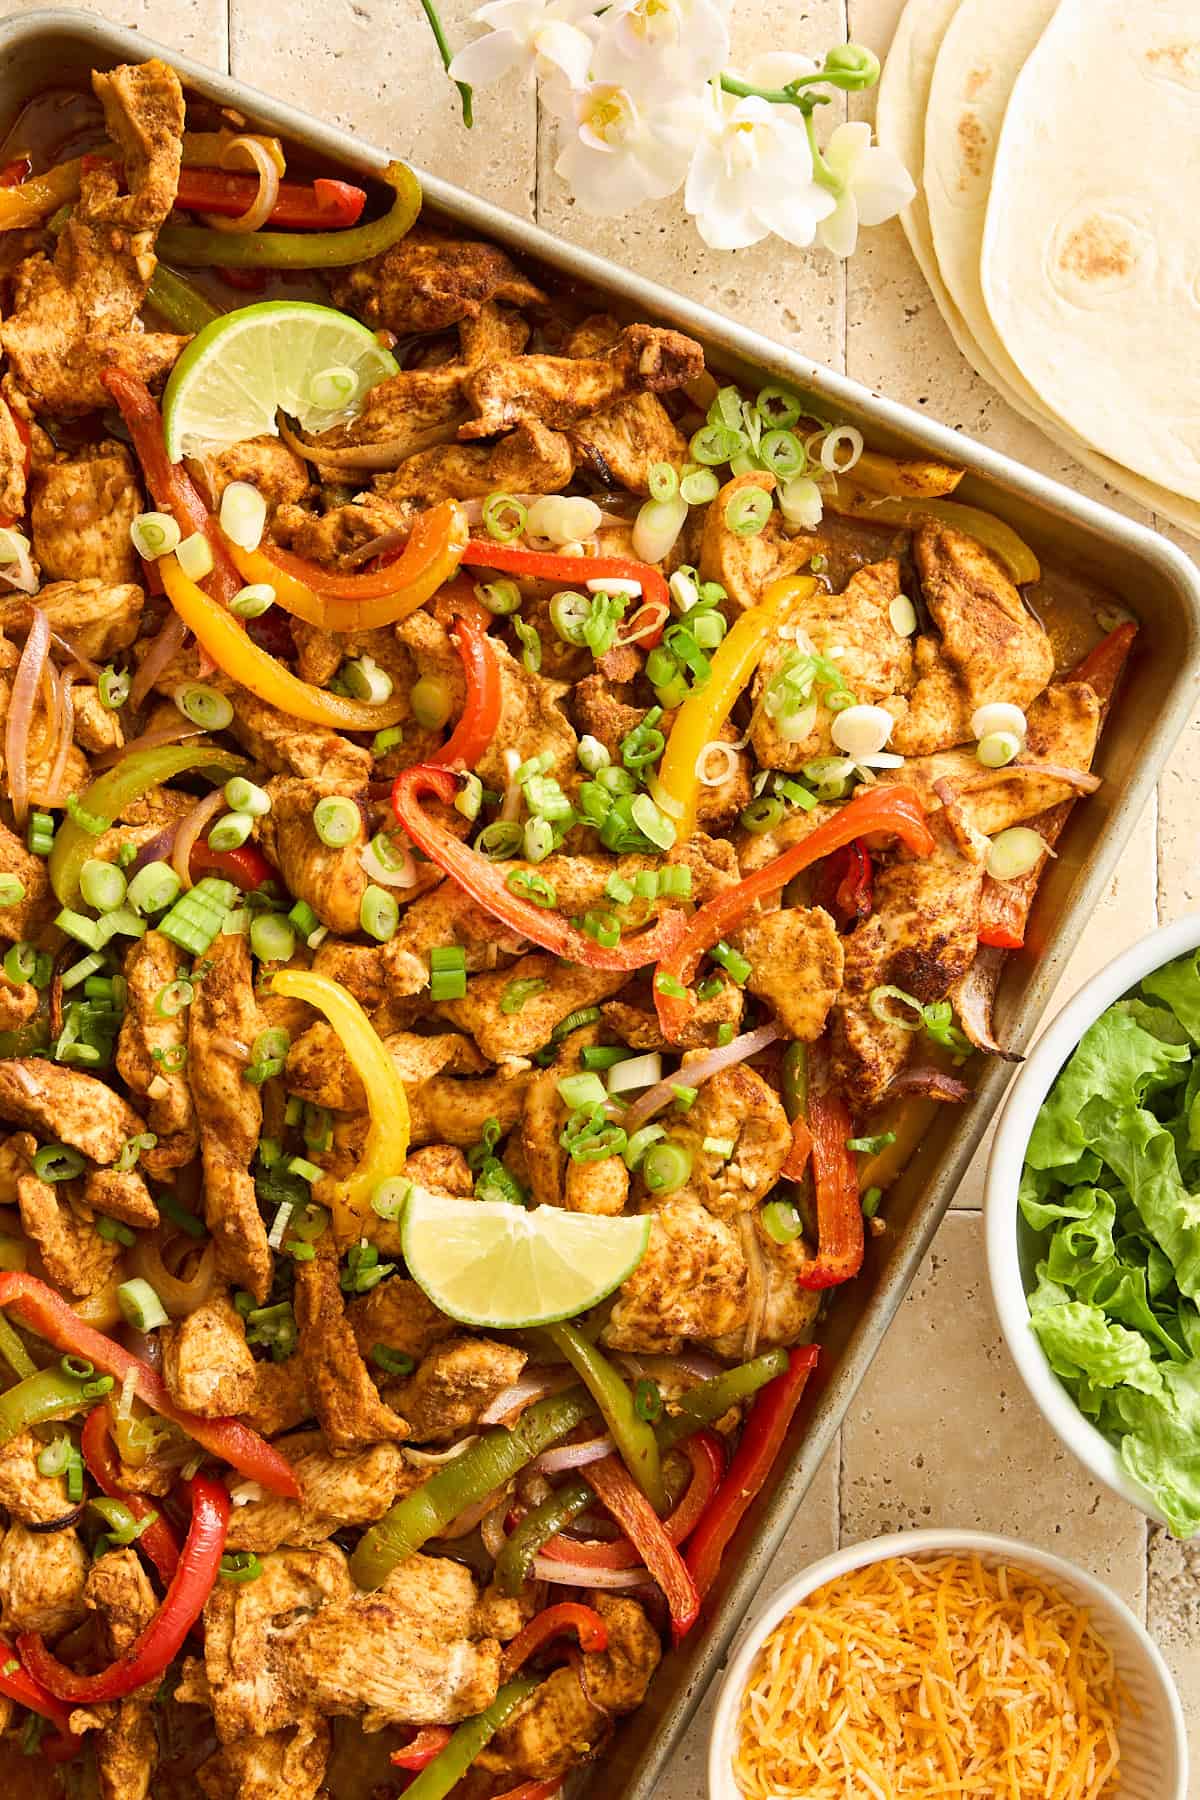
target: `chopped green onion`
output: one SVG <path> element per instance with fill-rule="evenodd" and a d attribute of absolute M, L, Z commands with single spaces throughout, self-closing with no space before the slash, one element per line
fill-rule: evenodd
<path fill-rule="evenodd" d="M 365 933 L 379 942 L 387 942 L 394 936 L 399 920 L 399 907 L 395 896 L 387 890 L 372 884 L 366 888 L 361 901 L 359 912 L 360 926 Z"/>
<path fill-rule="evenodd" d="M 212 547 L 204 531 L 194 531 L 175 546 L 175 553 L 181 570 L 192 582 L 201 582 L 212 572 L 214 565 Z"/>
<path fill-rule="evenodd" d="M 665 971 L 659 971 L 655 977 L 655 990 L 671 998 L 685 999 L 688 991 L 682 982 Z"/>
<path fill-rule="evenodd" d="M 136 1241 L 134 1232 L 127 1225 L 102 1215 L 95 1220 L 95 1230 L 102 1239 L 111 1242 L 116 1242 L 127 1248 L 132 1247 Z"/>
<path fill-rule="evenodd" d="M 785 811 L 783 803 L 780 799 L 764 795 L 750 802 L 739 815 L 739 822 L 743 828 L 755 834 L 760 834 L 770 831 L 782 821 Z"/>
<path fill-rule="evenodd" d="M 628 904 L 634 897 L 635 890 L 632 885 L 615 872 L 606 879 L 604 894 L 618 904 Z"/>
<path fill-rule="evenodd" d="M 340 671 L 341 682 L 347 693 L 353 697 L 374 704 L 381 704 L 391 696 L 393 689 L 392 677 L 369 656 L 364 654 L 345 662 Z"/>
<path fill-rule="evenodd" d="M 38 952 L 36 946 L 25 940 L 12 945 L 4 956 L 4 972 L 8 979 L 16 985 L 31 984 L 37 967 Z"/>
<path fill-rule="evenodd" d="M 607 1071 L 620 1063 L 632 1060 L 635 1053 L 623 1046 L 585 1046 L 581 1053 L 581 1061 L 583 1069 L 591 1071 Z"/>
<path fill-rule="evenodd" d="M 1045 840 L 1031 828 L 1017 826 L 1002 831 L 991 841 L 986 860 L 987 873 L 997 880 L 1004 881 L 1018 879 L 1034 870 L 1048 850 Z"/>
<path fill-rule="evenodd" d="M 686 1183 L 691 1173 L 692 1161 L 690 1152 L 681 1144 L 669 1139 L 654 1143 L 647 1149 L 641 1163 L 641 1173 L 647 1189 L 654 1193 L 666 1193 L 675 1191 Z"/>
<path fill-rule="evenodd" d="M 54 922 L 59 929 L 93 951 L 101 947 L 102 939 L 98 923 L 85 915 L 64 907 L 57 915 Z"/>
<path fill-rule="evenodd" d="M 401 1177 L 391 1177 L 380 1183 L 371 1194 L 371 1206 L 376 1215 L 389 1222 L 398 1221 L 413 1187 L 413 1183 Z"/>
<path fill-rule="evenodd" d="M 762 488 L 752 486 L 737 491 L 726 503 L 724 515 L 725 525 L 738 537 L 750 537 L 759 534 L 764 528 L 770 518 L 773 504 L 771 494 Z"/>
<path fill-rule="evenodd" d="M 488 611 L 497 616 L 506 616 L 519 610 L 522 603 L 522 597 L 517 583 L 509 579 L 501 579 L 493 583 L 476 583 L 474 587 L 475 596 Z"/>
<path fill-rule="evenodd" d="M 181 886 L 179 877 L 171 866 L 163 861 L 150 861 L 135 873 L 129 883 L 126 896 L 127 902 L 141 914 L 155 913 L 172 904 L 180 896 Z"/>
<path fill-rule="evenodd" d="M 137 553 L 144 561 L 152 561 L 177 549 L 181 541 L 182 534 L 176 519 L 167 513 L 148 512 L 137 515 L 130 523 L 129 532 L 130 538 Z"/>
<path fill-rule="evenodd" d="M 208 834 L 207 841 L 208 847 L 216 852 L 224 852 L 238 848 L 246 842 L 254 828 L 254 818 L 249 812 L 230 812 L 223 815 Z"/>
<path fill-rule="evenodd" d="M 507 1015 L 520 1013 L 527 1002 L 545 990 L 548 985 L 546 980 L 539 978 L 519 978 L 507 983 L 501 994 L 499 1005 L 501 1013 Z"/>
<path fill-rule="evenodd" d="M 605 1160 L 612 1156 L 623 1155 L 627 1148 L 627 1135 L 623 1128 L 609 1120 L 603 1104 L 592 1103 L 573 1110 L 559 1138 L 560 1147 L 567 1151 L 574 1163 L 587 1163 Z"/>
<path fill-rule="evenodd" d="M 647 473 L 647 483 L 649 492 L 652 498 L 660 502 L 672 500 L 679 490 L 679 477 L 675 468 L 669 463 L 660 462 L 651 465 Z"/>
<path fill-rule="evenodd" d="M 552 882 L 534 871 L 517 869 L 511 872 L 506 879 L 506 884 L 512 893 L 544 909 L 553 909 L 557 904 L 557 894 Z"/>
<path fill-rule="evenodd" d="M 535 674 L 540 671 L 542 659 L 542 648 L 540 635 L 535 627 L 525 622 L 518 614 L 513 619 L 513 628 L 522 646 L 522 663 L 526 673 Z"/>
<path fill-rule="evenodd" d="M 924 1006 L 916 997 L 893 985 L 881 984 L 871 990 L 867 1000 L 873 1016 L 881 1022 L 909 1032 L 921 1031 L 924 1020 Z M 911 1009 L 912 1017 L 897 1016 L 889 1002 L 895 1002 L 903 1007 Z"/>
<path fill-rule="evenodd" d="M 516 821 L 496 820 L 483 828 L 474 841 L 474 847 L 483 855 L 493 861 L 508 860 L 516 856 L 521 849 L 523 838 L 523 828 Z"/>
<path fill-rule="evenodd" d="M 361 833 L 362 821 L 358 805 L 352 800 L 342 796 L 327 796 L 318 802 L 313 811 L 313 826 L 321 842 L 331 848 L 341 848 L 351 843 Z"/>
<path fill-rule="evenodd" d="M 48 856 L 53 848 L 55 832 L 55 823 L 52 815 L 44 812 L 35 811 L 30 814 L 27 832 L 27 847 L 32 854 Z"/>
<path fill-rule="evenodd" d="M 756 410 L 765 423 L 773 427 L 786 428 L 794 424 L 801 415 L 801 403 L 797 396 L 789 390 L 775 385 L 769 385 L 760 390 L 755 403 Z"/>
<path fill-rule="evenodd" d="M 604 1083 L 595 1072 L 565 1076 L 558 1081 L 557 1090 L 565 1105 L 572 1110 L 587 1106 L 603 1105 L 608 1097 Z"/>
<path fill-rule="evenodd" d="M 797 1208 L 790 1200 L 773 1200 L 764 1205 L 760 1217 L 764 1229 L 774 1242 L 783 1246 L 795 1241 L 803 1232 L 803 1221 Z"/>
<path fill-rule="evenodd" d="M 706 609 L 695 613 L 689 618 L 689 627 L 697 645 L 704 651 L 715 649 L 721 642 L 727 633 L 728 625 L 724 615 L 715 609 Z"/>
<path fill-rule="evenodd" d="M 219 518 L 222 531 L 241 549 L 252 552 L 258 549 L 265 529 L 267 516 L 267 500 L 258 488 L 246 481 L 234 480 L 225 487 L 220 499 Z"/>
<path fill-rule="evenodd" d="M 722 424 L 709 423 L 694 434 L 689 445 L 689 454 L 695 462 L 708 467 L 719 466 L 745 450 L 748 441 L 744 432 L 739 429 Z"/>
<path fill-rule="evenodd" d="M 851 1137 L 846 1140 L 846 1147 L 849 1151 L 872 1156 L 896 1141 L 896 1134 L 890 1131 L 883 1133 L 861 1137 Z"/>
<path fill-rule="evenodd" d="M 876 1185 L 867 1189 L 862 1198 L 862 1211 L 865 1218 L 870 1219 L 875 1217 L 883 1197 L 883 1190 Z"/>
<path fill-rule="evenodd" d="M 923 1008 L 923 1024 L 928 1036 L 941 1047 L 960 1056 L 969 1055 L 973 1047 L 970 1041 L 953 1023 L 953 1007 L 949 1000 L 928 1004 Z"/>
<path fill-rule="evenodd" d="M 527 521 L 526 508 L 506 493 L 497 491 L 491 494 L 485 499 L 482 510 L 482 522 L 487 533 L 493 540 L 504 543 L 513 541 L 524 533 Z"/>
<path fill-rule="evenodd" d="M 39 1473 L 50 1478 L 60 1476 L 65 1472 L 71 1455 L 72 1445 L 70 1439 L 60 1433 L 37 1455 L 36 1466 Z M 13 1668 L 19 1668 L 19 1664 L 14 1662 Z"/>
<path fill-rule="evenodd" d="M 601 1010 L 594 1005 L 576 1009 L 564 1017 L 551 1031 L 551 1043 L 560 1043 L 579 1029 L 599 1023 L 602 1018 Z"/>
<path fill-rule="evenodd" d="M 415 720 L 424 730 L 440 730 L 449 719 L 452 708 L 452 696 L 448 683 L 439 677 L 429 676 L 418 679 L 410 690 L 410 703 Z"/>
<path fill-rule="evenodd" d="M 625 1150 L 622 1154 L 628 1168 L 632 1172 L 638 1168 L 649 1146 L 665 1138 L 665 1128 L 657 1124 L 650 1124 L 639 1129 L 629 1139 Z"/>
<path fill-rule="evenodd" d="M 687 864 L 668 864 L 657 872 L 658 885 L 657 892 L 664 897 L 687 898 L 692 894 L 692 870 Z"/>
<path fill-rule="evenodd" d="M 401 1377 L 411 1374 L 416 1367 L 416 1363 L 413 1357 L 403 1352 L 394 1350 L 385 1344 L 379 1343 L 373 1346 L 370 1352 L 370 1359 L 385 1373 L 392 1376 Z"/>
<path fill-rule="evenodd" d="M 605 745 L 595 737 L 586 733 L 579 741 L 577 748 L 577 757 L 581 767 L 589 774 L 595 774 L 612 763 L 610 753 Z"/>
<path fill-rule="evenodd" d="M 734 1028 L 731 1022 L 725 1021 L 718 1025 L 715 1039 L 717 1047 L 724 1047 L 733 1041 L 734 1035 Z"/>
<path fill-rule="evenodd" d="M 752 964 L 745 956 L 722 940 L 711 949 L 710 954 L 712 960 L 724 968 L 734 982 L 739 986 L 743 986 L 752 972 Z"/>
<path fill-rule="evenodd" d="M 213 687 L 198 683 L 191 683 L 175 690 L 173 697 L 176 708 L 193 723 L 208 731 L 224 730 L 232 721 L 235 712 L 232 703 L 226 696 Z"/>
<path fill-rule="evenodd" d="M 138 1278 L 121 1284 L 117 1290 L 117 1299 L 122 1314 L 127 1323 L 138 1331 L 145 1333 L 155 1330 L 167 1322 L 168 1316 L 156 1291 L 148 1281 Z"/>
<path fill-rule="evenodd" d="M 591 600 L 585 595 L 567 589 L 555 594 L 550 601 L 549 612 L 551 622 L 558 636 L 564 643 L 580 648 L 585 644 L 584 629 L 591 611 Z"/>
<path fill-rule="evenodd" d="M 98 698 L 102 706 L 108 711 L 117 711 L 126 703 L 132 685 L 130 674 L 117 671 L 111 667 L 107 667 L 101 671 L 97 685 Z"/>
<path fill-rule="evenodd" d="M 260 914 L 252 920 L 249 933 L 250 946 L 255 956 L 262 961 L 287 962 L 295 955 L 296 937 L 294 928 L 288 919 L 277 914 Z"/>
<path fill-rule="evenodd" d="M 639 724 L 622 739 L 620 747 L 622 761 L 627 771 L 641 770 L 657 760 L 665 748 L 665 735 L 655 727 L 662 714 L 662 707 L 655 707 L 648 710 Z"/>
<path fill-rule="evenodd" d="M 59 1143 L 52 1143 L 39 1148 L 33 1159 L 33 1169 L 38 1178 L 50 1184 L 57 1184 L 78 1176 L 86 1166 L 84 1157 L 75 1148 Z"/>
<path fill-rule="evenodd" d="M 462 778 L 462 785 L 453 802 L 455 809 L 470 822 L 474 822 L 482 811 L 484 789 L 481 779 L 473 773 L 465 773 Z M 374 846 L 386 838 L 386 834 L 380 833 L 372 842 Z M 402 864 L 393 851 L 394 867 L 399 868 Z"/>
<path fill-rule="evenodd" d="M 397 725 L 386 728 L 376 733 L 372 745 L 372 751 L 375 758 L 382 758 L 392 749 L 400 745 L 403 741 L 404 734 L 402 727 Z"/>
<path fill-rule="evenodd" d="M 555 846 L 554 829 L 546 819 L 534 817 L 526 822 L 523 832 L 523 852 L 526 860 L 535 864 L 546 859 L 552 852 Z"/>
<path fill-rule="evenodd" d="M 287 915 L 287 919 L 294 925 L 299 934 L 307 940 L 320 925 L 319 917 L 307 902 L 300 900 L 295 902 Z"/>
<path fill-rule="evenodd" d="M 193 1002 L 195 995 L 195 987 L 191 981 L 180 978 L 165 984 L 158 990 L 154 1000 L 155 1011 L 162 1017 L 175 1017 Z"/>
<path fill-rule="evenodd" d="M 111 828 L 112 820 L 102 815 L 95 814 L 83 807 L 76 795 L 68 796 L 66 804 L 67 815 L 87 834 L 98 837 Z"/>
<path fill-rule="evenodd" d="M 613 948 L 620 942 L 621 934 L 620 922 L 613 913 L 604 909 L 595 908 L 586 910 L 580 922 L 581 929 L 604 948 Z"/>
<path fill-rule="evenodd" d="M 276 598 L 275 588 L 267 583 L 253 583 L 242 587 L 230 602 L 230 611 L 237 617 L 247 620 L 261 617 L 274 605 Z"/>
<path fill-rule="evenodd" d="M 672 1091 L 675 1102 L 681 1112 L 688 1112 L 694 1104 L 698 1096 L 698 1088 L 681 1083 L 672 1085 Z"/>
<path fill-rule="evenodd" d="M 432 947 L 429 954 L 431 975 L 430 982 L 431 998 L 436 1001 L 456 1000 L 465 997 L 467 989 L 465 950 L 458 945 Z"/>
<path fill-rule="evenodd" d="M 247 814 L 257 817 L 265 816 L 271 809 L 271 799 L 266 790 L 243 776 L 234 776 L 225 784 L 224 793 L 227 804 L 233 812 Z"/>
<path fill-rule="evenodd" d="M 321 1179 L 323 1172 L 319 1166 L 304 1158 L 294 1154 L 288 1160 L 286 1167 L 288 1173 L 294 1175 L 311 1184 Z"/>
<path fill-rule="evenodd" d="M 679 495 L 690 506 L 705 505 L 715 498 L 719 490 L 719 480 L 711 468 L 698 468 L 685 473 L 679 483 Z"/>
<path fill-rule="evenodd" d="M 254 1552 L 246 1550 L 225 1552 L 221 1557 L 219 1568 L 220 1579 L 241 1584 L 257 1580 L 262 1574 L 262 1564 L 259 1558 Z"/>

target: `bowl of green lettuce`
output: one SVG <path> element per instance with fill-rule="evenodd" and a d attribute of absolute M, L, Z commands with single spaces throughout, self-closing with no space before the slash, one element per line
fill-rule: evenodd
<path fill-rule="evenodd" d="M 1200 916 L 1191 916 L 1150 935 L 1096 974 L 1051 1022 L 1013 1083 L 999 1122 L 986 1180 L 985 1221 L 990 1284 L 1004 1337 L 1033 1399 L 1058 1436 L 1095 1477 L 1183 1539 L 1200 1533 Z"/>

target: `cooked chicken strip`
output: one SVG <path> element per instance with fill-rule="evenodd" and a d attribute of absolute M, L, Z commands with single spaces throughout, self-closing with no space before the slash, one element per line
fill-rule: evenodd
<path fill-rule="evenodd" d="M 616 1302 L 600 1336 L 609 1348 L 648 1353 L 677 1353 L 686 1341 L 718 1337 L 741 1327 L 748 1312 L 747 1268 L 735 1228 L 711 1216 L 702 1204 L 685 1190 L 672 1196 L 653 1214 L 650 1241 L 645 1257 L 619 1290 Z"/>
<path fill-rule="evenodd" d="M 540 953 L 526 955 L 504 970 L 471 975 L 464 999 L 438 1003 L 435 1012 L 461 1029 L 470 1032 L 483 1055 L 494 1063 L 506 1057 L 529 1057 L 549 1041 L 553 1029 L 572 1012 L 615 994 L 628 980 L 627 973 L 595 970 Z M 540 989 L 527 993 L 518 1010 L 502 1010 L 506 995 L 513 1000 L 515 983 L 541 983 Z"/>
<path fill-rule="evenodd" d="M 652 394 L 646 392 L 579 421 L 566 434 L 578 464 L 608 487 L 619 485 L 639 493 L 649 493 L 649 470 L 663 461 L 677 467 L 687 459 L 687 442 L 660 401 Z"/>
<path fill-rule="evenodd" d="M 233 1508 L 227 1540 L 228 1549 L 247 1549 L 263 1555 L 284 1545 L 300 1548 L 322 1542 L 342 1527 L 362 1527 L 380 1518 L 396 1498 L 419 1486 L 429 1473 L 412 1468 L 397 1445 L 382 1442 L 351 1456 L 332 1457 L 319 1430 L 307 1430 L 277 1440 L 274 1447 L 294 1469 L 302 1490 L 301 1500 L 283 1499 L 268 1493 Z"/>
<path fill-rule="evenodd" d="M 365 1358 L 378 1343 L 420 1362 L 439 1343 L 453 1335 L 457 1328 L 425 1295 L 415 1282 L 398 1275 L 379 1282 L 370 1292 L 351 1301 L 346 1314 L 361 1353 Z"/>
<path fill-rule="evenodd" d="M 792 1144 L 792 1132 L 777 1092 L 747 1064 L 739 1064 L 715 1074 L 699 1088 L 697 1098 L 681 1119 L 670 1121 L 671 1137 L 685 1144 L 693 1156 L 688 1188 L 715 1217 L 727 1220 L 760 1203 L 775 1185 Z M 683 1060 L 679 1079 L 686 1084 L 688 1065 L 704 1053 L 691 1051 Z M 706 1140 L 732 1146 L 731 1154 L 703 1149 Z"/>
<path fill-rule="evenodd" d="M 127 1141 L 147 1130 L 143 1120 L 110 1086 L 91 1076 L 41 1058 L 11 1058 L 0 1060 L 0 1117 L 37 1132 L 44 1139 L 66 1143 L 82 1152 L 91 1161 L 106 1165 L 117 1161 Z"/>
<path fill-rule="evenodd" d="M 142 587 L 130 582 L 112 583 L 92 576 L 49 583 L 37 594 L 37 607 L 46 614 L 52 629 L 62 635 L 79 654 L 103 663 L 137 639 L 145 597 Z M 0 600 L 0 625 L 24 625 L 28 617 L 28 599 L 9 593 Z"/>
<path fill-rule="evenodd" d="M 14 876 L 22 882 L 23 896 L 15 905 L 0 908 L 0 938 L 15 941 L 36 937 L 45 926 L 56 908 L 56 901 L 50 886 L 46 859 L 30 853 L 23 842 L 0 821 L 0 874 Z"/>
<path fill-rule="evenodd" d="M 398 1440 L 411 1436 L 406 1422 L 382 1402 L 355 1340 L 353 1329 L 346 1317 L 335 1256 L 320 1251 L 314 1260 L 297 1266 L 294 1293 L 295 1316 L 299 1330 L 299 1354 L 313 1408 L 333 1456 L 348 1456 L 382 1440 Z"/>
<path fill-rule="evenodd" d="M 419 225 L 384 254 L 335 274 L 330 286 L 335 303 L 375 326 L 382 326 L 400 336 L 439 331 L 462 320 L 475 317 L 487 303 L 498 300 L 515 306 L 540 305 L 546 296 L 522 275 L 504 252 L 491 244 L 441 236 Z"/>
<path fill-rule="evenodd" d="M 754 487 L 773 494 L 776 486 L 775 476 L 755 470 L 725 482 L 705 514 L 698 573 L 705 580 L 722 584 L 736 613 L 758 604 L 769 582 L 804 570 L 818 546 L 818 539 L 808 534 L 788 534 L 778 509 L 773 509 L 762 531 L 747 537 L 736 534 L 726 522 L 726 513 L 732 500 L 743 491 Z"/>
<path fill-rule="evenodd" d="M 129 534 L 129 525 L 143 508 L 131 456 L 124 446 L 109 439 L 36 468 L 32 477 L 31 533 L 34 551 L 46 579 L 96 579 L 108 587 L 133 583 L 140 567 Z"/>
<path fill-rule="evenodd" d="M 221 1749 L 198 1768 L 194 1779 L 205 1800 L 277 1800 L 286 1794 L 288 1800 L 314 1800 L 322 1788 L 330 1746 L 330 1731 L 324 1720 L 306 1717 L 293 1728 L 259 1736 L 246 1737 Z"/>
<path fill-rule="evenodd" d="M 263 850 L 279 869 L 287 889 L 295 899 L 305 901 L 331 931 L 346 936 L 360 931 L 359 911 L 369 880 L 359 858 L 369 836 L 360 810 L 356 833 L 343 847 L 328 847 L 317 834 L 313 815 L 318 804 L 327 797 L 342 796 L 360 805 L 366 801 L 365 784 L 353 788 L 337 779 L 276 776 L 266 785 L 273 804 L 260 825 Z"/>
<path fill-rule="evenodd" d="M 91 1741 L 95 1750 L 100 1800 L 147 1800 L 158 1757 L 158 1738 L 153 1721 L 154 1688 L 147 1685 L 114 1705 L 104 1704 L 74 1711 L 71 1724 L 79 1730 L 86 1721 L 100 1720 L 100 1729 Z M 89 1572 L 84 1595 L 85 1606 L 99 1617 L 109 1658 L 113 1659 L 125 1653 L 150 1622 L 158 1608 L 155 1593 L 134 1549 L 115 1549 L 94 1564 Z"/>
<path fill-rule="evenodd" d="M 9 1525 L 0 1542 L 0 1628 L 9 1633 L 39 1632 L 53 1639 L 81 1622 L 85 1614 L 84 1595 L 87 1559 L 77 1531 L 73 1526 L 47 1534 L 15 1522 Z"/>
<path fill-rule="evenodd" d="M 168 1324 L 160 1334 L 163 1376 L 177 1404 L 202 1417 L 213 1418 L 242 1414 L 254 1403 L 258 1367 L 247 1344 L 244 1322 L 226 1296 L 216 1293 L 186 1317 Z"/>
<path fill-rule="evenodd" d="M 0 1450 L 0 1505 L 12 1520 L 42 1528 L 71 1519 L 76 1510 L 66 1498 L 63 1477 L 43 1475 L 37 1468 L 37 1459 L 46 1445 L 29 1430 L 10 1439 Z"/>
<path fill-rule="evenodd" d="M 627 325 L 613 347 L 592 358 L 525 356 L 485 364 L 464 382 L 464 396 L 476 415 L 460 428 L 459 436 L 467 439 L 493 435 L 532 418 L 559 429 L 639 392 L 662 393 L 683 387 L 703 371 L 704 359 L 701 347 L 678 332 L 641 324 Z"/>
<path fill-rule="evenodd" d="M 525 1352 L 512 1345 L 470 1337 L 442 1343 L 429 1350 L 412 1376 L 387 1388 L 388 1402 L 408 1420 L 412 1437 L 423 1442 L 446 1443 L 465 1432 L 477 1429 L 479 1417 L 499 1394 L 516 1381 L 528 1358 Z"/>
<path fill-rule="evenodd" d="M 775 913 L 755 915 L 735 933 L 734 942 L 752 964 L 746 985 L 750 991 L 768 1002 L 792 1038 L 812 1043 L 820 1036 L 842 982 L 844 958 L 842 942 L 831 917 L 821 908 L 788 907 Z"/>
<path fill-rule="evenodd" d="M 187 1041 L 187 1011 L 166 1017 L 155 1004 L 163 989 L 182 977 L 191 966 L 183 952 L 159 931 L 151 929 L 133 945 L 126 958 L 127 1003 L 118 1040 L 116 1059 L 117 1071 L 130 1090 L 146 1102 L 149 1125 L 158 1140 L 152 1148 L 142 1152 L 143 1163 L 151 1174 L 160 1178 L 193 1160 L 199 1144 L 199 1128 L 186 1069 L 180 1065 Z"/>
<path fill-rule="evenodd" d="M 376 477 L 376 491 L 390 502 L 413 501 L 425 507 L 443 499 L 483 498 L 494 492 L 549 494 L 565 488 L 571 479 L 575 465 L 568 439 L 535 420 L 524 422 L 492 446 L 447 444 L 420 451 L 406 458 L 395 471 Z"/>
<path fill-rule="evenodd" d="M 49 1280 L 72 1296 L 84 1297 L 100 1292 L 112 1277 L 121 1253 L 121 1246 L 98 1235 L 92 1211 L 70 1192 L 76 1183 L 46 1183 L 31 1171 L 18 1179 L 18 1200 L 23 1231 L 36 1245 Z"/>

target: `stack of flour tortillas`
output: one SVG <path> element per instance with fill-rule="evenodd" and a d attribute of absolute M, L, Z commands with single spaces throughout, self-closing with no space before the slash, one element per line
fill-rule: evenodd
<path fill-rule="evenodd" d="M 1002 396 L 1093 472 L 1164 517 L 1200 533 L 1200 0 L 908 0 L 884 69 L 878 100 L 878 138 L 906 162 L 919 190 L 903 221 L 913 250 L 960 350 Z"/>

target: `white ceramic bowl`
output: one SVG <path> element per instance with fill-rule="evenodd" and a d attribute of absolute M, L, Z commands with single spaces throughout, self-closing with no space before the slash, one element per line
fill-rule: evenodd
<path fill-rule="evenodd" d="M 1048 1579 L 1076 1604 L 1087 1607 L 1096 1628 L 1113 1651 L 1119 1674 L 1141 1714 L 1125 1716 L 1121 1723 L 1120 1800 L 1186 1800 L 1188 1766 L 1186 1733 L 1178 1695 L 1160 1652 L 1129 1608 L 1104 1585 L 1069 1562 L 1015 1540 L 962 1530 L 917 1530 L 891 1535 L 846 1548 L 814 1564 L 783 1587 L 752 1626 L 729 1665 L 718 1694 L 710 1742 L 708 1769 L 708 1800 L 741 1800 L 731 1768 L 742 1696 L 755 1659 L 766 1637 L 792 1609 L 829 1580 L 893 1556 L 924 1558 L 950 1553 L 977 1554 L 989 1567 L 1003 1561 Z"/>
<path fill-rule="evenodd" d="M 1015 1079 L 1002 1110 L 988 1166 L 985 1194 L 985 1225 L 988 1271 L 994 1304 L 1005 1340 L 1031 1397 L 1060 1440 L 1098 1480 L 1153 1519 L 1165 1523 L 1149 1494 L 1127 1473 L 1116 1448 L 1084 1417 L 1053 1371 L 1030 1324 L 1027 1293 L 1034 1284 L 1034 1239 L 1018 1213 L 1018 1189 L 1025 1153 L 1039 1109 L 1055 1079 L 1090 1025 L 1111 1005 L 1155 969 L 1200 946 L 1200 915 L 1191 915 L 1150 934 L 1099 971 L 1051 1021 Z"/>

